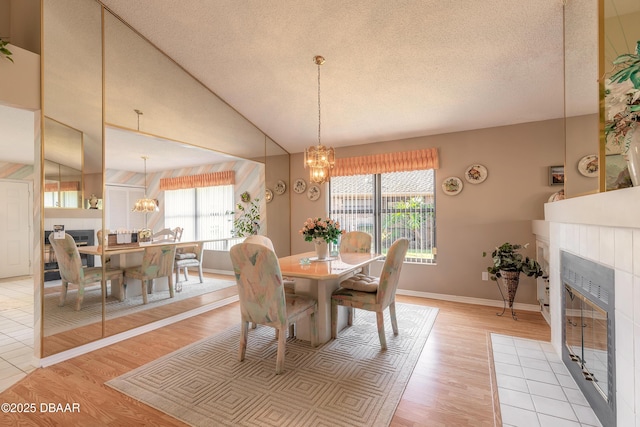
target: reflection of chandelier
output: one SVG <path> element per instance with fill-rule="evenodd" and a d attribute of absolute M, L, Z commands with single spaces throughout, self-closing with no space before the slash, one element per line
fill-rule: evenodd
<path fill-rule="evenodd" d="M 147 179 L 146 164 L 147 156 L 141 156 L 144 160 L 144 183 L 145 193 L 144 198 L 137 200 L 131 212 L 145 212 L 143 213 L 159 211 L 156 201 L 147 197 Z"/>
<path fill-rule="evenodd" d="M 321 56 L 315 56 L 314 61 L 318 67 L 318 145 L 307 148 L 304 153 L 304 166 L 310 168 L 310 181 L 316 183 L 321 184 L 330 181 L 330 169 L 334 167 L 335 159 L 335 153 L 333 148 L 321 145 L 321 124 L 320 91 L 320 67 L 326 60 Z"/>

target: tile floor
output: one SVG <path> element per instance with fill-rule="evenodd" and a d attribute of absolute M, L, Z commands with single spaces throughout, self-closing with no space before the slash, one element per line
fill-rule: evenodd
<path fill-rule="evenodd" d="M 21 379 L 36 368 L 34 364 L 33 324 L 34 320 L 33 311 L 34 307 L 33 300 L 33 279 L 29 277 L 14 279 L 0 280 L 0 393 Z"/>
<path fill-rule="evenodd" d="M 491 342 L 493 350 L 493 357 L 503 426 L 531 427 L 602 426 L 576 383 L 550 343 L 496 334 L 491 334 Z"/>

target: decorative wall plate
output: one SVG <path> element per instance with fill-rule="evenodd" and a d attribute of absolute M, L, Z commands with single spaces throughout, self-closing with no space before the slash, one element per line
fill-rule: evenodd
<path fill-rule="evenodd" d="M 578 164 L 578 169 L 580 173 L 584 176 L 589 177 L 597 177 L 599 168 L 598 159 L 598 155 L 588 155 L 581 158 Z"/>
<path fill-rule="evenodd" d="M 473 164 L 466 169 L 464 177 L 465 177 L 466 181 L 472 184 L 478 184 L 483 182 L 487 178 L 488 172 L 485 166 L 478 164 Z"/>
<path fill-rule="evenodd" d="M 308 190 L 307 192 L 307 196 L 309 200 L 314 201 L 319 199 L 321 194 L 320 188 L 316 185 L 311 185 Z"/>
<path fill-rule="evenodd" d="M 463 185 L 462 181 L 457 177 L 448 177 L 443 181 L 442 185 L 442 189 L 445 194 L 450 195 L 457 195 L 462 191 Z"/>
<path fill-rule="evenodd" d="M 279 180 L 276 184 L 275 188 L 274 190 L 276 194 L 281 195 L 285 193 L 286 191 L 286 185 L 283 180 Z"/>
<path fill-rule="evenodd" d="M 266 190 L 265 188 L 265 198 L 267 203 L 271 202 L 274 196 L 272 190 L 267 188 Z"/>
<path fill-rule="evenodd" d="M 294 192 L 299 194 L 303 193 L 306 189 L 306 181 L 303 179 L 299 178 L 294 182 L 294 186 L 293 188 Z"/>

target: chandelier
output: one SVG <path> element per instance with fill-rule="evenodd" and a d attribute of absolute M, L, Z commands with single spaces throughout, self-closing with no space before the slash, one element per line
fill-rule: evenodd
<path fill-rule="evenodd" d="M 326 60 L 321 56 L 315 56 L 314 61 L 318 67 L 318 142 L 317 146 L 312 146 L 306 149 L 304 153 L 304 167 L 310 169 L 310 182 L 320 184 L 330 181 L 330 169 L 334 168 L 335 160 L 335 153 L 333 147 L 326 147 L 321 144 L 321 114 L 320 91 L 320 67 Z"/>
<path fill-rule="evenodd" d="M 144 198 L 137 200 L 131 212 L 141 212 L 146 213 L 159 211 L 156 201 L 147 197 L 147 179 L 146 162 L 148 158 L 147 156 L 141 156 L 144 160 L 144 183 L 145 193 Z"/>

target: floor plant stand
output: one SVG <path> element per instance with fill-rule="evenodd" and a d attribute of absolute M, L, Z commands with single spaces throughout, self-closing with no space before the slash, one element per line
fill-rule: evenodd
<path fill-rule="evenodd" d="M 500 316 L 504 315 L 508 303 L 509 307 L 511 311 L 511 315 L 514 320 L 518 320 L 515 312 L 513 306 L 514 301 L 516 292 L 518 287 L 519 281 L 520 272 L 500 271 L 500 278 L 496 278 L 496 283 L 500 292 L 501 296 L 503 300 L 503 311 L 500 313 L 496 313 L 496 315 Z M 502 284 L 505 289 L 507 293 L 506 299 L 499 281 L 502 281 Z"/>

